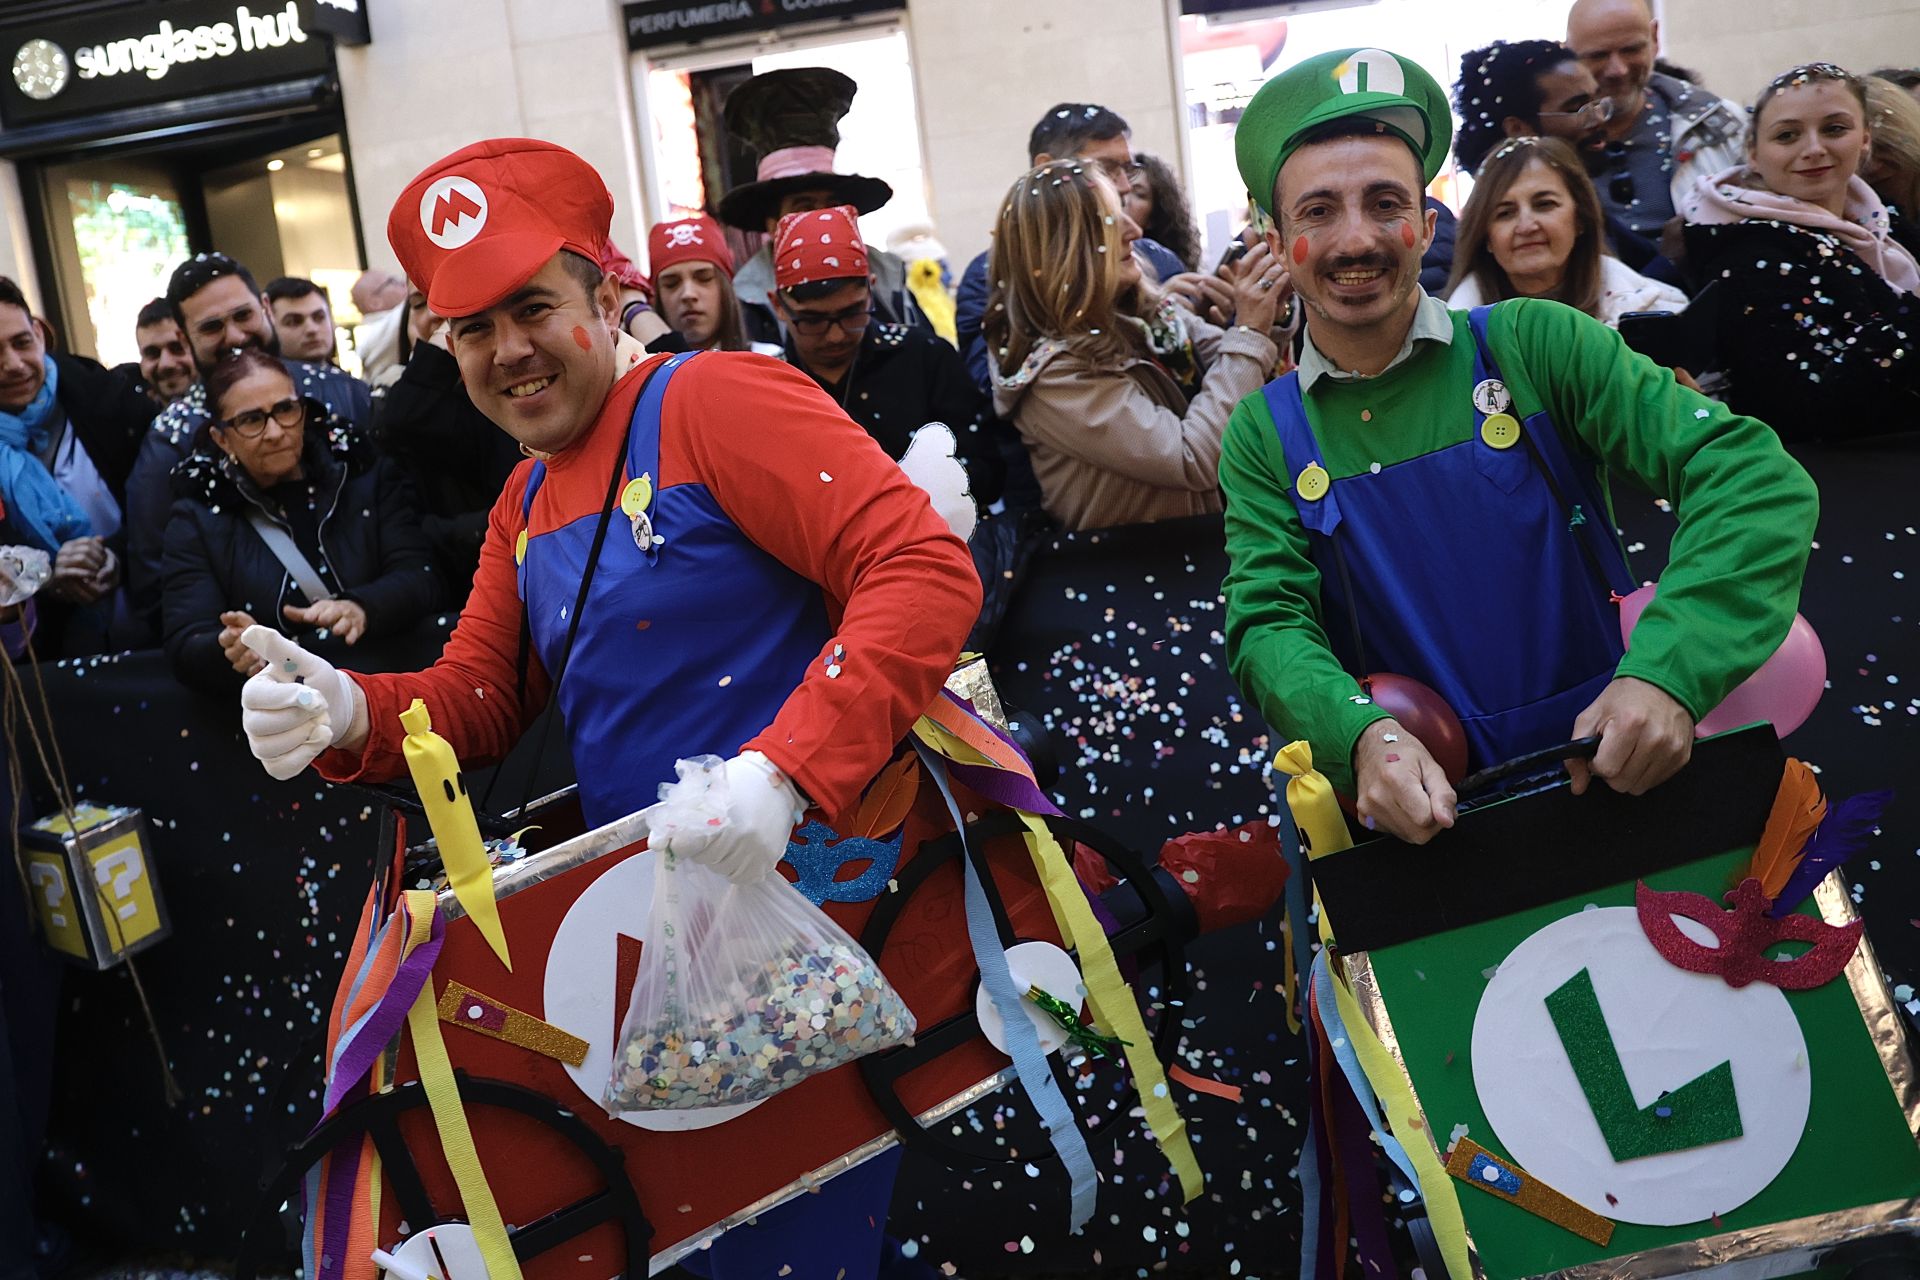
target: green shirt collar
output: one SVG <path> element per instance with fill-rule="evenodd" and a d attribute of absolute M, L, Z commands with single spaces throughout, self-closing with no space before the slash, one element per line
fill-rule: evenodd
<path fill-rule="evenodd" d="M 1420 298 L 1412 324 L 1403 345 L 1386 368 L 1391 370 L 1409 358 L 1417 342 L 1425 340 L 1450 345 L 1455 332 L 1447 304 L 1420 289 Z M 1297 369 L 1301 391 L 1305 393 L 1324 375 L 1340 381 L 1351 381 L 1367 376 L 1340 370 L 1314 344 L 1310 319 Z"/>

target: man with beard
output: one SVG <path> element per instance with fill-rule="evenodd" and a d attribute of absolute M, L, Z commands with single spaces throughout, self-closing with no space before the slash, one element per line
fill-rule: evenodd
<path fill-rule="evenodd" d="M 199 382 L 154 419 L 127 482 L 128 583 L 134 616 L 157 637 L 164 533 L 173 500 L 169 474 L 182 459 L 205 442 L 205 427 L 209 421 L 203 387 Z M 244 266 L 222 253 L 196 254 L 174 270 L 165 293 L 198 370 L 204 375 L 228 350 L 254 346 L 278 356 L 280 348 L 268 301 Z M 365 431 L 371 424 L 371 396 L 367 385 L 331 364 L 285 361 L 300 395 Z"/>
<path fill-rule="evenodd" d="M 1231 568 L 1225 584 L 1228 663 L 1280 739 L 1307 738 L 1317 766 L 1356 801 L 1363 823 L 1419 843 L 1454 823 L 1455 792 L 1421 737 L 1363 692 L 1358 676 L 1389 672 L 1424 683 L 1444 702 L 1428 723 L 1457 718 L 1474 768 L 1592 734 L 1602 738 L 1592 764 L 1569 763 L 1577 795 L 1595 774 L 1615 790 L 1639 795 L 1687 763 L 1696 722 L 1777 648 L 1794 613 L 1817 510 L 1815 488 L 1768 427 L 1685 388 L 1597 321 L 1558 303 L 1525 298 L 1456 313 L 1418 288 L 1417 269 L 1434 224 L 1420 197 L 1446 155 L 1451 117 L 1442 91 L 1419 65 L 1378 48 L 1320 54 L 1271 80 L 1250 101 L 1235 137 L 1240 175 L 1277 223 L 1267 237 L 1309 310 L 1299 368 L 1241 402 L 1227 427 L 1220 470 Z M 1624 656 L 1613 593 L 1634 586 L 1607 514 L 1606 469 L 1616 468 L 1671 499 L 1679 521 L 1670 562 Z"/>
<path fill-rule="evenodd" d="M 139 356 L 138 363 L 126 369 L 131 383 L 162 409 L 185 394 L 197 380 L 197 372 L 170 304 L 163 298 L 155 298 L 143 307 L 137 316 L 135 337 Z"/>
<path fill-rule="evenodd" d="M 1566 42 L 1595 77 L 1599 91 L 1612 102 L 1612 113 L 1603 130 L 1602 164 L 1593 174 L 1603 208 L 1637 233 L 1656 239 L 1697 177 L 1714 175 L 1743 162 L 1746 114 L 1739 105 L 1654 69 L 1659 50 L 1658 27 L 1646 0 L 1576 0 L 1569 13 Z"/>

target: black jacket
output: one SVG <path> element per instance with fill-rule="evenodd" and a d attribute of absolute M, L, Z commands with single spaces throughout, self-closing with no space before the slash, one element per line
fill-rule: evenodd
<path fill-rule="evenodd" d="M 141 443 L 158 411 L 158 405 L 127 383 L 119 374 L 86 357 L 65 353 L 49 353 L 48 358 L 59 367 L 56 399 L 103 480 L 125 513 L 127 480 Z"/>
<path fill-rule="evenodd" d="M 785 360 L 807 373 L 896 461 L 906 454 L 914 433 L 932 421 L 946 423 L 956 436 L 958 460 L 965 466 L 976 503 L 984 507 L 999 497 L 1004 474 L 985 425 L 990 407 L 973 383 L 957 350 L 928 331 L 877 320 L 868 325 L 850 370 L 838 384 L 829 385 L 808 369 L 789 339 L 785 347 Z"/>
<path fill-rule="evenodd" d="M 292 527 L 270 495 L 262 493 L 238 465 L 206 448 L 193 450 L 172 472 L 175 500 L 163 543 L 163 640 L 178 677 L 189 684 L 228 694 L 240 680 L 218 645 L 221 612 L 242 609 L 262 624 L 275 626 L 338 665 L 366 669 L 353 659 L 364 654 L 368 643 L 406 631 L 437 607 L 444 593 L 402 476 L 389 462 L 378 460 L 351 429 L 339 421 L 328 422 L 312 402 L 303 458 L 306 476 L 318 488 L 320 559 L 312 563 L 334 594 L 360 602 L 367 614 L 366 636 L 351 648 L 331 636 L 322 642 L 311 629 L 289 622 L 282 606 L 309 603 L 276 556 L 249 522 L 249 512 L 264 511 L 285 529 Z"/>
<path fill-rule="evenodd" d="M 1685 229 L 1688 266 L 1701 286 L 1711 282 L 1724 294 L 1719 312 L 1718 365 L 1731 378 L 1727 399 L 1733 409 L 1769 423 L 1787 440 L 1838 440 L 1912 429 L 1920 422 L 1920 297 L 1896 291 L 1836 237 L 1768 219 L 1721 225 L 1688 224 Z"/>
<path fill-rule="evenodd" d="M 417 343 L 400 378 L 375 397 L 373 416 L 375 437 L 380 452 L 397 464 L 410 482 L 419 505 L 420 523 L 456 604 L 469 591 L 492 507 L 521 456 L 513 440 L 473 405 L 462 385 L 457 361 L 439 346 Z"/>

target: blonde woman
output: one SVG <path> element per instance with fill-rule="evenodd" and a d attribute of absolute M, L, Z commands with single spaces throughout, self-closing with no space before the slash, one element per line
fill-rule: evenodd
<path fill-rule="evenodd" d="M 1286 334 L 1273 332 L 1276 315 L 1291 291 L 1286 271 L 1261 244 L 1237 262 L 1232 283 L 1239 324 L 1224 332 L 1163 297 L 1143 275 L 1132 248 L 1141 230 L 1125 213 L 1115 189 L 1097 167 L 1071 158 L 1037 166 L 1013 185 L 1001 207 L 988 273 L 992 282 L 984 329 L 993 370 L 994 409 L 1018 428 L 1030 452 L 1046 510 L 1071 530 L 1098 528 L 1217 512 L 1221 507 L 1216 474 L 1223 431 L 1233 406 L 1274 374 Z"/>
<path fill-rule="evenodd" d="M 1861 163 L 1859 174 L 1896 216 L 1890 233 L 1911 251 L 1920 250 L 1920 102 L 1894 81 L 1875 75 L 1862 78 L 1871 145 Z"/>

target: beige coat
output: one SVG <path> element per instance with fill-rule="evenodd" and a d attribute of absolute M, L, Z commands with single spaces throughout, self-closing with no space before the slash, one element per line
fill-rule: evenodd
<path fill-rule="evenodd" d="M 1103 528 L 1221 511 L 1217 474 L 1224 428 L 1237 401 L 1260 388 L 1276 366 L 1279 351 L 1271 336 L 1243 328 L 1222 331 L 1182 309 L 1176 309 L 1204 373 L 1200 389 L 1191 402 L 1162 367 L 1140 355 L 1118 364 L 1095 362 L 1075 340 L 1044 342 L 1014 376 L 994 379 L 995 412 L 1015 424 L 1028 447 L 1046 510 L 1070 530 Z"/>

